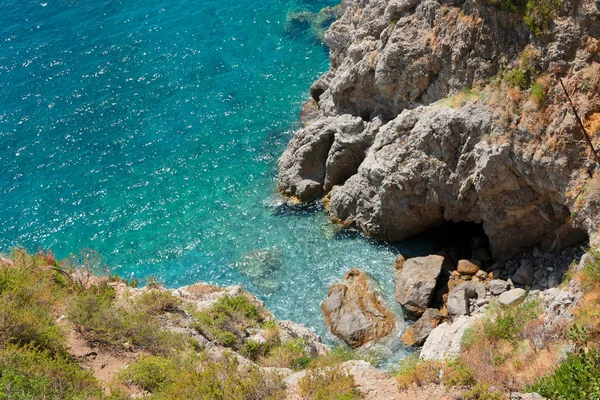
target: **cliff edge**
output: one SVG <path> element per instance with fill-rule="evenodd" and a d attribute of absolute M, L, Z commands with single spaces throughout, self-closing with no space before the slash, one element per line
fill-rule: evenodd
<path fill-rule="evenodd" d="M 332 220 L 356 227 L 373 238 L 395 241 L 407 239 L 449 221 L 482 222 L 494 258 L 502 261 L 538 244 L 543 250 L 557 250 L 590 237 L 592 244 L 598 243 L 597 210 L 600 188 L 595 160 L 560 83 L 562 79 L 595 145 L 600 123 L 600 5 L 594 0 L 570 0 L 542 5 L 505 1 L 359 0 L 350 2 L 343 16 L 331 26 L 325 37 L 330 50 L 331 69 L 311 86 L 311 98 L 303 120 L 304 128 L 296 132 L 279 162 L 279 190 L 285 195 L 307 203 L 324 197 Z"/>

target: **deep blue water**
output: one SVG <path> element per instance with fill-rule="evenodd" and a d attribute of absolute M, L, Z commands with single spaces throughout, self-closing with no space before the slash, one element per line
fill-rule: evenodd
<path fill-rule="evenodd" d="M 276 162 L 296 126 L 301 102 L 307 98 L 309 84 L 328 68 L 327 51 L 309 30 L 286 30 L 286 16 L 290 11 L 317 10 L 338 0 L 180 0 L 176 1 L 134 0 L 0 0 L 0 252 L 18 245 L 31 249 L 51 248 L 59 258 L 86 247 L 98 250 L 118 275 L 141 278 L 153 273 L 171 287 L 204 280 L 222 285 L 238 283 L 257 294 L 278 317 L 307 324 L 330 339 L 323 324 L 320 307 L 330 284 L 337 282 L 350 267 L 361 267 L 378 279 L 388 300 L 394 290 L 390 272 L 398 248 L 374 243 L 353 232 L 336 233 L 323 211 L 311 209 L 300 212 L 275 212 L 281 200 L 276 191 Z M 249 269 L 258 259 L 273 269 L 261 276 Z"/>

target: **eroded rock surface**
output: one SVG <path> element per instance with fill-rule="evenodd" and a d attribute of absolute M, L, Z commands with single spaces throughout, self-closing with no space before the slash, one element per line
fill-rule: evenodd
<path fill-rule="evenodd" d="M 404 308 L 406 317 L 413 319 L 418 318 L 430 305 L 436 285 L 444 264 L 444 257 L 436 255 L 431 255 L 426 257 L 417 257 L 406 260 L 401 264 L 401 268 L 398 267 L 400 263 L 396 262 L 397 276 L 395 298 Z"/>
<path fill-rule="evenodd" d="M 372 237 L 395 241 L 404 240 L 448 221 L 468 221 L 482 223 L 490 244 L 491 256 L 497 260 L 505 260 L 535 245 L 556 250 L 585 239 L 585 233 L 573 226 L 584 228 L 592 237 L 597 231 L 597 211 L 600 201 L 588 199 L 575 202 L 576 196 L 567 195 L 587 176 L 589 164 L 579 142 L 582 138 L 576 123 L 560 93 L 557 76 L 566 76 L 567 83 L 595 75 L 600 69 L 596 46 L 588 44 L 600 28 L 600 14 L 593 0 L 570 0 L 564 2 L 564 10 L 544 37 L 533 39 L 524 21 L 484 2 L 429 0 L 424 1 L 361 0 L 351 2 L 343 16 L 333 24 L 326 36 L 330 52 L 331 70 L 312 85 L 311 94 L 318 108 L 318 116 L 294 136 L 279 163 L 279 189 L 284 194 L 305 201 L 313 201 L 328 193 L 331 219 L 357 227 Z M 449 107 L 439 100 L 480 83 L 484 85 L 502 68 L 508 69 L 520 65 L 525 50 L 536 54 L 534 67 L 543 71 L 557 71 L 547 91 L 553 96 L 547 111 L 528 120 L 528 115 L 504 114 L 505 98 L 497 103 L 476 98 L 463 105 Z M 582 113 L 589 115 L 600 111 L 600 99 L 592 94 L 579 93 L 579 104 L 584 104 Z M 581 211 L 575 224 L 571 217 L 574 209 Z M 553 145 L 560 136 L 562 142 L 557 152 Z"/>
<path fill-rule="evenodd" d="M 342 283 L 331 286 L 328 293 L 328 297 L 323 302 L 321 306 L 327 325 L 333 333 L 349 345 L 353 347 L 359 347 L 368 342 L 389 335 L 395 327 L 396 320 L 392 312 L 387 309 L 381 302 L 377 293 L 371 284 L 367 275 L 358 269 L 353 269 L 347 272 Z"/>

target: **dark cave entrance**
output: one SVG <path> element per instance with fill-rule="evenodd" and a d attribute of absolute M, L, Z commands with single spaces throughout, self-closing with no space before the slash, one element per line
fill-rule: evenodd
<path fill-rule="evenodd" d="M 443 255 L 450 263 L 455 268 L 460 259 L 475 260 L 481 263 L 484 270 L 493 263 L 489 246 L 489 240 L 483 228 L 483 223 L 465 222 L 453 222 L 449 221 L 424 233 L 419 237 L 435 244 L 433 254 Z"/>

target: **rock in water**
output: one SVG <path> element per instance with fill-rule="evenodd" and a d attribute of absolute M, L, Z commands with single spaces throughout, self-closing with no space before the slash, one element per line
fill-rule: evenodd
<path fill-rule="evenodd" d="M 414 347 L 423 345 L 423 344 L 433 329 L 443 322 L 445 318 L 443 314 L 437 309 L 428 308 L 419 319 L 410 327 L 406 331 L 401 337 L 401 341 L 407 346 L 412 346 Z"/>
<path fill-rule="evenodd" d="M 427 309 L 432 299 L 437 280 L 442 270 L 444 262 L 444 257 L 436 255 L 432 255 L 425 257 L 417 257 L 406 260 L 398 274 L 396 285 L 395 300 L 403 306 L 407 318 L 416 319 Z"/>
<path fill-rule="evenodd" d="M 363 272 L 357 269 L 353 269 L 347 272 L 342 283 L 331 286 L 328 292 L 328 297 L 323 302 L 321 306 L 325 319 L 326 324 L 333 333 L 349 345 L 355 348 L 361 346 L 369 341 L 389 335 L 393 331 L 396 321 L 394 315 L 382 305 L 376 292 L 371 286 L 368 276 Z"/>
<path fill-rule="evenodd" d="M 238 271 L 244 275 L 253 278 L 266 277 L 280 269 L 283 264 L 283 255 L 278 252 L 272 251 L 268 249 L 260 249 L 247 252 L 242 257 L 241 261 L 236 264 Z"/>

